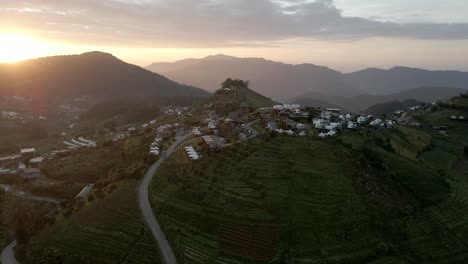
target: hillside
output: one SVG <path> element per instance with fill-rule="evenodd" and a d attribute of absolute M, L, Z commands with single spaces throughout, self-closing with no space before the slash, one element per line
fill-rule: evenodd
<path fill-rule="evenodd" d="M 363 113 L 365 113 L 370 114 L 375 116 L 388 115 L 390 116 L 396 111 L 406 110 L 407 109 L 414 106 L 421 105 L 421 102 L 417 101 L 413 99 L 408 99 L 410 100 L 400 101 L 392 101 L 384 103 L 377 104 L 370 107 L 363 111 Z"/>
<path fill-rule="evenodd" d="M 209 100 L 215 110 L 220 113 L 227 114 L 231 112 L 235 111 L 241 108 L 246 108 L 250 110 L 255 110 L 259 108 L 265 107 L 269 107 L 273 106 L 274 102 L 273 100 L 262 95 L 249 88 L 249 84 L 241 80 L 233 80 L 229 78 L 222 84 L 223 88 L 217 90 Z M 231 84 L 227 82 L 233 82 Z"/>
<path fill-rule="evenodd" d="M 11 64 L 0 64 L 0 95 L 11 95 L 32 97 L 40 103 L 45 103 L 58 100 L 66 100 L 85 95 L 95 102 L 117 98 L 132 98 L 156 101 L 162 101 L 168 98 L 181 97 L 207 97 L 207 93 L 200 89 L 179 84 L 170 80 L 163 76 L 148 71 L 137 66 L 126 63 L 109 54 L 98 52 L 91 52 L 78 55 L 49 57 L 24 61 Z"/>
<path fill-rule="evenodd" d="M 375 97 L 371 95 L 385 95 L 394 94 L 419 87 L 452 87 L 468 89 L 468 73 L 453 71 L 431 71 L 401 67 L 396 67 L 389 70 L 371 69 L 345 74 L 326 67 L 309 64 L 292 65 L 258 58 L 239 58 L 223 55 L 216 55 L 200 59 L 190 59 L 169 63 L 156 63 L 149 65 L 146 69 L 165 75 L 174 80 L 203 88 L 209 91 L 215 91 L 223 80 L 230 76 L 250 81 L 255 91 L 275 99 L 290 101 L 306 97 L 313 98 L 325 104 L 336 105 L 335 98 L 339 97 L 349 105 L 355 100 L 354 96 L 369 95 L 369 101 L 362 110 L 374 104 L 390 100 L 379 101 L 379 97 Z M 446 99 L 455 95 L 449 88 L 447 92 L 442 89 L 434 90 L 426 89 L 425 93 L 418 93 L 414 95 L 402 93 L 400 100 L 413 99 L 421 101 Z"/>
<path fill-rule="evenodd" d="M 464 263 L 468 255 L 468 193 L 466 176 L 468 157 L 463 154 L 463 147 L 468 144 L 468 122 L 450 120 L 451 115 L 468 115 L 468 108 L 461 108 L 468 100 L 460 97 L 431 110 L 412 113 L 426 127 L 418 128 L 397 125 L 394 129 L 365 129 L 345 132 L 336 139 L 322 139 L 312 136 L 303 138 L 265 135 L 247 142 L 225 148 L 218 152 L 202 152 L 203 159 L 196 162 L 188 161 L 182 148 L 165 163 L 151 185 L 154 209 L 179 258 L 186 263 L 358 263 Z M 448 126 L 445 134 L 432 129 L 433 125 Z"/>
<path fill-rule="evenodd" d="M 410 89 L 404 91 L 393 93 L 386 95 L 380 95 L 362 94 L 358 96 L 345 97 L 343 96 L 326 96 L 322 94 L 317 94 L 312 92 L 293 98 L 287 100 L 288 102 L 311 106 L 321 106 L 342 108 L 348 111 L 360 112 L 364 111 L 368 108 L 378 104 L 383 104 L 396 101 L 401 101 L 414 100 L 425 103 L 429 103 L 441 100 L 447 100 L 466 91 L 466 89 L 446 87 L 422 87 Z M 322 98 L 319 101 L 318 98 Z"/>

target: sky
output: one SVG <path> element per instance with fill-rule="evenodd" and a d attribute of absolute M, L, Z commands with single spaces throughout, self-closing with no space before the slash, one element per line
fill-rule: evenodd
<path fill-rule="evenodd" d="M 0 62 L 12 62 L 24 59 L 54 55 L 73 54 L 96 50 L 108 52 L 128 62 L 144 66 L 153 62 L 170 61 L 193 57 L 197 58 L 220 53 L 242 57 L 260 57 L 290 63 L 311 63 L 328 66 L 346 72 L 372 67 L 389 68 L 398 65 L 431 69 L 448 69 L 468 71 L 468 0 L 214 0 L 0 0 Z"/>

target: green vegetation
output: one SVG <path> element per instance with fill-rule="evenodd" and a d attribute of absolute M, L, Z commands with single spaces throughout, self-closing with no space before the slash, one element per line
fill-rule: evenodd
<path fill-rule="evenodd" d="M 464 263 L 468 256 L 468 182 L 467 178 L 468 160 L 463 154 L 468 143 L 468 127 L 466 123 L 450 120 L 451 115 L 468 115 L 466 110 L 453 108 L 449 105 L 425 114 L 420 112 L 417 117 L 427 128 L 416 128 L 397 126 L 393 129 L 373 129 L 347 132 L 335 139 L 318 140 L 313 138 L 273 137 L 260 138 L 224 149 L 217 153 L 202 153 L 203 159 L 197 162 L 188 161 L 182 150 L 172 156 L 163 166 L 152 184 L 152 197 L 154 209 L 180 260 L 186 263 Z M 432 131 L 431 126 L 448 126 L 447 133 Z"/>
<path fill-rule="evenodd" d="M 222 83 L 222 89 L 216 91 L 210 101 L 213 105 L 214 109 L 219 113 L 226 114 L 233 112 L 241 108 L 249 110 L 255 110 L 259 108 L 264 107 L 272 106 L 274 103 L 274 101 L 248 88 L 248 81 L 227 79 L 226 81 Z"/>
<path fill-rule="evenodd" d="M 8 231 L 6 225 L 5 225 L 3 217 L 1 217 L 0 220 L 0 248 L 4 248 L 7 244 L 8 236 Z M 5 193 L 4 195 L 3 190 L 0 190 L 0 215 L 3 215 L 4 213 L 5 197 Z"/>
<path fill-rule="evenodd" d="M 148 147 L 152 139 L 147 136 L 140 136 L 126 139 L 122 142 L 115 143 L 111 142 L 105 143 L 97 148 L 88 149 L 82 150 L 74 154 L 58 159 L 51 160 L 46 163 L 43 170 L 49 178 L 66 182 L 81 183 L 108 183 L 130 178 L 137 179 L 144 173 L 150 160 L 148 152 Z"/>
<path fill-rule="evenodd" d="M 87 205 L 68 219 L 58 219 L 56 223 L 41 232 L 28 244 L 20 250 L 25 263 L 136 263 L 162 263 L 157 246 L 141 218 L 136 199 L 136 182 L 123 182 L 110 194 L 106 197 L 95 202 Z"/>
<path fill-rule="evenodd" d="M 187 263 L 239 263 L 268 262 L 283 263 L 292 258 L 298 263 L 321 263 L 326 260 L 335 263 L 369 263 L 380 260 L 383 264 L 398 259 L 392 250 L 392 246 L 373 228 L 374 220 L 366 211 L 366 206 L 353 186 L 359 172 L 349 150 L 340 145 L 311 139 L 275 138 L 266 143 L 260 139 L 224 150 L 216 154 L 205 154 L 204 159 L 196 163 L 189 162 L 180 151 L 165 164 L 153 183 L 152 192 L 155 210 L 178 254 Z"/>

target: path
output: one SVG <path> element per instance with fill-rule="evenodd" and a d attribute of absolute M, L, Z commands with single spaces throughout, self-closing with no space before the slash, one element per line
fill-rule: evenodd
<path fill-rule="evenodd" d="M 138 200 L 141 211 L 146 222 L 157 242 L 162 253 L 165 264 L 176 264 L 177 262 L 175 255 L 168 240 L 162 230 L 155 216 L 149 200 L 149 186 L 153 177 L 156 173 L 164 161 L 176 150 L 178 146 L 191 137 L 191 132 L 182 137 L 176 139 L 176 140 L 161 156 L 157 162 L 152 165 L 145 175 L 138 189 Z"/>
<path fill-rule="evenodd" d="M 13 241 L 3 250 L 0 256 L 0 263 L 3 264 L 20 264 L 15 260 L 14 250 L 13 250 L 16 245 L 16 241 Z"/>

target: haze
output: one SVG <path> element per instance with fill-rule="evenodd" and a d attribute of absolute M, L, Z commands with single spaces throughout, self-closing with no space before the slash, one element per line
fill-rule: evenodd
<path fill-rule="evenodd" d="M 157 61 L 172 61 L 192 57 L 200 57 L 221 53 L 242 57 L 261 57 L 291 63 L 301 63 L 306 62 L 328 66 L 347 72 L 369 67 L 389 68 L 398 65 L 431 69 L 443 69 L 468 70 L 468 16 L 468 2 L 461 0 L 439 1 L 435 0 L 415 1 L 392 0 L 388 1 L 328 0 L 307 1 L 303 0 L 212 0 L 190 1 L 181 0 L 171 1 L 132 0 L 74 1 L 19 1 L 5 0 L 0 3 L 0 62 L 10 62 L 43 56 L 80 53 L 92 50 L 100 50 L 109 52 L 129 62 L 144 66 Z"/>

